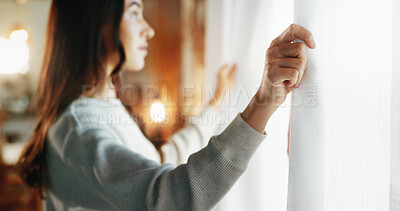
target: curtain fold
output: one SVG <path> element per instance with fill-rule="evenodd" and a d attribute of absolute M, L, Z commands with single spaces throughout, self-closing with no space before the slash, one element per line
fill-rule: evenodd
<path fill-rule="evenodd" d="M 322 51 L 324 48 L 323 38 L 322 5 L 322 1 L 316 0 L 296 0 L 293 7 L 294 11 L 294 22 L 306 28 L 312 32 L 318 48 L 308 51 L 308 68 L 304 75 L 300 88 L 293 90 L 292 97 L 291 117 L 290 140 L 289 186 L 288 199 L 288 210 L 321 211 L 324 206 L 324 175 L 325 171 L 324 164 L 325 145 L 324 138 L 324 118 L 325 108 L 323 80 L 327 68 L 323 68 L 322 57 Z"/>

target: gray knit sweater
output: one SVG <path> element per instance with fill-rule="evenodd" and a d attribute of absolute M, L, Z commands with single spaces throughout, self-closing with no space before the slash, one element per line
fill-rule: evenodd
<path fill-rule="evenodd" d="M 49 131 L 46 146 L 46 156 L 49 173 L 49 187 L 47 193 L 46 210 L 161 210 L 165 211 L 196 210 L 211 210 L 230 189 L 245 170 L 250 159 L 262 141 L 266 138 L 266 134 L 259 133 L 252 128 L 238 115 L 222 133 L 212 137 L 201 150 L 189 156 L 186 163 L 177 166 L 169 163 L 161 165 L 157 157 L 151 157 L 157 152 L 148 141 L 135 141 L 144 140 L 142 134 L 130 135 L 134 131 L 138 131 L 138 127 L 130 118 L 119 101 L 115 105 L 95 99 L 82 97 L 72 103 L 67 108 L 56 120 Z M 178 154 L 185 150 L 180 148 L 191 145 L 189 136 L 185 139 L 177 139 L 167 146 L 168 150 L 163 150 L 169 154 Z M 192 126 L 201 135 L 208 127 Z"/>

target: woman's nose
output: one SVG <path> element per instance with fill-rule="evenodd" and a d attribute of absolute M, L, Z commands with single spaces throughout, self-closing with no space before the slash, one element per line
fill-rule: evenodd
<path fill-rule="evenodd" d="M 155 35 L 155 31 L 154 30 L 147 22 L 146 20 L 145 23 L 145 29 L 143 31 L 143 37 L 144 35 L 147 40 L 148 40 L 152 39 Z"/>

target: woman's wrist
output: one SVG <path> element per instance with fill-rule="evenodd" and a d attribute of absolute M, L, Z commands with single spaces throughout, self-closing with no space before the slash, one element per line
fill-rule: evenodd
<path fill-rule="evenodd" d="M 267 101 L 265 97 L 261 96 L 260 92 L 257 92 L 241 115 L 244 120 L 248 124 L 254 129 L 259 132 L 263 133 L 267 123 L 270 118 L 275 111 L 276 111 L 277 107 Z"/>

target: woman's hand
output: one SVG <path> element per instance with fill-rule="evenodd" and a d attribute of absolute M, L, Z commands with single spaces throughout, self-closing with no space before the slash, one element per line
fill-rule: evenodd
<path fill-rule="evenodd" d="M 307 58 L 306 45 L 313 50 L 316 46 L 312 33 L 300 26 L 292 24 L 278 37 L 273 40 L 266 54 L 266 62 L 262 81 L 258 91 L 248 106 L 242 114 L 243 119 L 256 130 L 262 133 L 270 117 L 285 100 L 288 93 L 299 86 L 307 66 Z M 292 43 L 298 38 L 306 43 L 300 42 Z"/>
<path fill-rule="evenodd" d="M 288 93 L 294 88 L 298 88 L 307 66 L 307 60 L 306 43 L 309 48 L 315 48 L 315 43 L 311 32 L 300 26 L 293 24 L 279 36 L 274 40 L 273 40 L 266 54 L 266 63 L 263 77 L 259 92 L 260 101 L 277 106 L 281 105 L 285 100 Z M 302 42 L 291 43 L 296 39 L 302 39 L 306 44 Z"/>
<path fill-rule="evenodd" d="M 235 78 L 236 66 L 235 64 L 227 64 L 225 65 L 219 69 L 217 77 L 217 82 L 216 91 L 214 96 L 210 102 L 210 106 L 211 105 L 215 107 L 219 107 L 224 97 L 225 93 L 230 93 L 226 91 L 230 90 L 229 89 L 234 83 Z"/>

